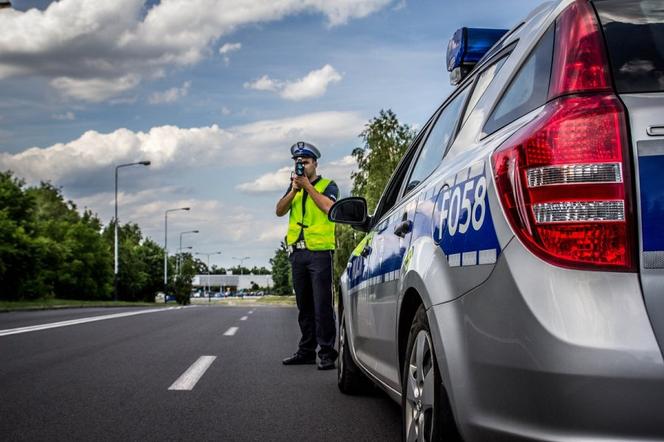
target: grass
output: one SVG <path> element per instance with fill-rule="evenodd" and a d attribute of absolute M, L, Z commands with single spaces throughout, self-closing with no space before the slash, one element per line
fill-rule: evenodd
<path fill-rule="evenodd" d="M 62 309 L 67 308 L 85 308 L 108 307 L 153 307 L 176 306 L 179 305 L 173 301 L 167 304 L 159 303 L 134 302 L 118 301 L 99 301 L 71 300 L 52 298 L 42 298 L 44 299 L 15 301 L 0 301 L 0 312 L 31 310 Z M 210 304 L 227 305 L 273 305 L 292 306 L 296 305 L 295 296 L 279 296 L 270 295 L 261 297 L 232 298 L 212 299 Z M 191 298 L 191 304 L 209 304 L 207 298 Z"/>
<path fill-rule="evenodd" d="M 52 298 L 43 298 L 45 299 L 14 301 L 0 301 L 0 312 L 23 310 L 37 310 L 52 309 L 92 307 L 147 307 L 164 306 L 164 304 L 160 304 L 141 302 L 111 301 L 99 301 L 71 300 Z M 172 306 L 177 304 L 172 302 L 166 305 Z"/>
<path fill-rule="evenodd" d="M 225 298 L 213 298 L 209 303 L 207 298 L 191 298 L 191 304 L 206 304 L 229 305 L 275 305 L 292 306 L 296 305 L 295 298 L 294 296 L 280 296 L 269 295 L 261 297 L 251 297 L 239 298 L 235 297 Z"/>

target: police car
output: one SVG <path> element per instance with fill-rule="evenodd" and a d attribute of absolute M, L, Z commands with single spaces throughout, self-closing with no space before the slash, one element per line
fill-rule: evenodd
<path fill-rule="evenodd" d="M 463 28 L 455 33 L 448 47 L 447 62 L 455 88 L 418 135 L 393 174 L 373 215 L 367 215 L 366 203 L 360 198 L 340 199 L 330 211 L 330 220 L 349 224 L 368 233 L 352 254 L 340 281 L 338 385 L 343 393 L 356 393 L 369 379 L 402 404 L 404 440 L 425 440 L 458 437 L 468 440 L 664 440 L 664 107 L 664 2 L 649 0 L 562 0 L 541 5 L 510 31 Z"/>

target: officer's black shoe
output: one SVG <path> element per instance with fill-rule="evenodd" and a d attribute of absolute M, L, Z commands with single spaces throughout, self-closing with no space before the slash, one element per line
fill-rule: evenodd
<path fill-rule="evenodd" d="M 315 355 L 311 356 L 305 356 L 298 353 L 293 354 L 293 355 L 282 360 L 283 365 L 297 365 L 314 364 L 316 363 L 316 359 Z"/>
<path fill-rule="evenodd" d="M 335 360 L 332 358 L 323 357 L 319 362 L 317 368 L 320 370 L 330 370 L 335 368 Z"/>

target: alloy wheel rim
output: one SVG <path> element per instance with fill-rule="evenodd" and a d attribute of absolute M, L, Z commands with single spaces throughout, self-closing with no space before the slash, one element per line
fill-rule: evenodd
<path fill-rule="evenodd" d="M 426 441 L 431 440 L 432 436 L 435 405 L 434 403 L 435 389 L 434 365 L 431 340 L 427 331 L 421 330 L 417 335 L 409 357 L 409 363 L 407 367 L 405 420 L 406 436 L 406 441 Z"/>

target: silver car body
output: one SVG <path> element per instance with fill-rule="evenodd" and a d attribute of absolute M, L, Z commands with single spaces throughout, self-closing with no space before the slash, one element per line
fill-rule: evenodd
<path fill-rule="evenodd" d="M 575 441 L 582 440 L 664 440 L 664 363 L 660 343 L 664 344 L 664 253 L 648 258 L 660 262 L 646 270 L 641 229 L 641 200 L 636 198 L 640 247 L 638 271 L 626 272 L 573 270 L 553 265 L 532 254 L 515 234 L 505 218 L 492 175 L 491 155 L 507 138 L 542 112 L 540 107 L 482 139 L 482 128 L 487 116 L 540 39 L 572 0 L 543 4 L 505 37 L 502 48 L 512 47 L 511 52 L 472 110 L 468 110 L 444 159 L 435 172 L 412 191 L 405 193 L 402 182 L 395 205 L 375 221 L 364 246 L 368 254 L 355 253 L 340 281 L 342 303 L 346 315 L 348 343 L 354 362 L 395 400 L 401 401 L 401 371 L 404 361 L 404 345 L 415 304 L 422 303 L 426 309 L 440 372 L 460 434 L 467 440 L 511 439 Z M 664 151 L 664 135 L 650 133 L 652 127 L 664 126 L 664 93 L 620 94 L 630 123 L 635 195 L 640 195 L 639 158 Z M 457 191 L 485 204 L 477 241 L 481 248 L 446 254 L 440 245 L 442 221 L 437 202 L 444 190 Z M 413 231 L 400 237 L 394 234 L 394 227 L 409 221 Z M 454 95 L 475 80 L 473 73 L 456 88 Z"/>

